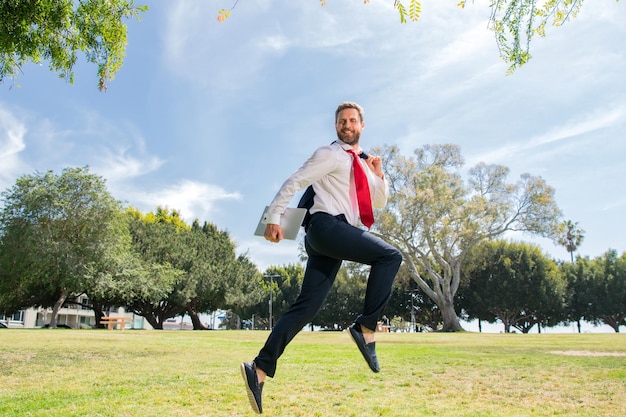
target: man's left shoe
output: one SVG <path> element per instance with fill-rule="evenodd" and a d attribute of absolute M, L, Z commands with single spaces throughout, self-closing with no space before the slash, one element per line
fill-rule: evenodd
<path fill-rule="evenodd" d="M 377 358 L 375 346 L 375 342 L 366 343 L 362 332 L 359 324 L 355 323 L 349 326 L 349 332 L 370 368 L 374 372 L 380 372 L 380 367 Z"/>
<path fill-rule="evenodd" d="M 243 378 L 246 384 L 246 390 L 250 404 L 254 412 L 261 414 L 262 412 L 262 391 L 264 383 L 263 382 L 259 383 L 256 371 L 256 366 L 254 362 L 243 362 L 240 367 Z"/>

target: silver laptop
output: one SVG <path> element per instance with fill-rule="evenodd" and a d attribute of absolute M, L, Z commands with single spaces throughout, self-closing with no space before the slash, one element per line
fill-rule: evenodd
<path fill-rule="evenodd" d="M 307 210 L 303 208 L 294 208 L 288 207 L 283 215 L 281 216 L 280 225 L 283 231 L 283 235 L 284 239 L 295 240 L 298 234 L 301 225 Z M 255 232 L 254 235 L 259 236 L 264 236 L 265 229 L 267 224 L 267 213 L 270 206 L 266 206 L 264 210 Z"/>

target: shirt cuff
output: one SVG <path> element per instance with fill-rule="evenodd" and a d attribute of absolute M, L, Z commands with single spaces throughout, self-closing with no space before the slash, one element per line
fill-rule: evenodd
<path fill-rule="evenodd" d="M 266 213 L 266 214 L 263 219 L 266 224 L 275 224 L 280 225 L 281 215 L 280 213 Z"/>

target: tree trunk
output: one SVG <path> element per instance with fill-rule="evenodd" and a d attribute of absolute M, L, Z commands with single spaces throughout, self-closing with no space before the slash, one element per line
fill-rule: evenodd
<path fill-rule="evenodd" d="M 49 328 L 56 328 L 57 326 L 57 319 L 58 313 L 60 309 L 64 303 L 67 297 L 67 293 L 65 289 L 63 289 L 60 296 L 56 302 L 55 303 L 52 311 L 51 318 L 49 325 Z"/>
<path fill-rule="evenodd" d="M 189 303 L 187 311 L 191 319 L 193 326 L 193 330 L 207 330 L 209 329 L 205 326 L 204 326 L 200 319 L 198 314 L 193 308 Z"/>
<path fill-rule="evenodd" d="M 455 332 L 464 330 L 460 324 L 459 319 L 456 312 L 454 308 L 454 303 L 445 301 L 439 307 L 441 311 L 442 316 L 443 324 L 441 331 L 446 332 Z"/>
<path fill-rule="evenodd" d="M 615 315 L 617 316 L 600 316 L 601 321 L 613 328 L 616 333 L 619 333 L 619 327 L 621 322 L 622 324 L 624 317 L 620 315 Z"/>
<path fill-rule="evenodd" d="M 94 313 L 95 321 L 95 328 L 100 328 L 101 319 L 104 317 L 104 313 L 102 310 L 102 305 L 101 303 L 96 301 L 92 301 L 92 303 L 91 307 Z"/>
<path fill-rule="evenodd" d="M 146 315 L 144 317 L 153 328 L 153 329 L 158 330 L 162 330 L 163 328 L 162 324 L 158 322 L 158 321 L 154 315 Z"/>

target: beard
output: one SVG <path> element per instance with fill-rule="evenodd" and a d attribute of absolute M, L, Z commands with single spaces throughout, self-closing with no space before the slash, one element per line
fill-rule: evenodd
<path fill-rule="evenodd" d="M 342 131 L 337 131 L 337 135 L 340 140 L 349 145 L 353 145 L 358 143 L 360 138 L 360 132 L 358 132 L 350 130 L 344 130 Z"/>

